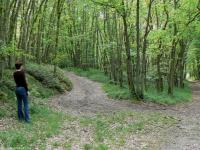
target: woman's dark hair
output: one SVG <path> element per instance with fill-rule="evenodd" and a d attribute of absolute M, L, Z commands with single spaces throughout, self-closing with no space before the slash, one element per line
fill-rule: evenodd
<path fill-rule="evenodd" d="M 16 69 L 20 69 L 23 64 L 21 61 L 16 61 L 15 66 Z"/>

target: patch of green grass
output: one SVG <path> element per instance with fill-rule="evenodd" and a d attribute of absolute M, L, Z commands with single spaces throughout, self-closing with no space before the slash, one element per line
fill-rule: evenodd
<path fill-rule="evenodd" d="M 108 149 L 107 145 L 103 144 L 102 144 L 98 145 L 98 146 L 93 149 L 95 150 L 108 150 Z"/>
<path fill-rule="evenodd" d="M 121 111 L 123 112 L 118 112 L 110 114 L 101 114 L 91 118 L 85 117 L 80 118 L 80 124 L 83 126 L 90 126 L 94 127 L 94 133 L 95 145 L 103 144 L 106 140 L 116 145 L 122 145 L 126 143 L 123 140 L 126 136 L 135 134 L 140 133 L 141 135 L 150 132 L 158 127 L 166 128 L 172 125 L 177 123 L 177 120 L 173 118 L 164 116 L 158 113 L 137 112 L 129 111 Z M 89 145 L 88 144 L 83 147 L 86 149 L 94 149 L 95 146 Z M 98 148 L 103 149 L 107 149 L 107 147 L 101 147 L 101 146 Z"/>
<path fill-rule="evenodd" d="M 84 150 L 108 150 L 108 146 L 104 144 L 100 144 L 96 146 L 94 146 L 90 144 L 85 144 L 84 146 Z"/>
<path fill-rule="evenodd" d="M 108 83 L 106 84 L 104 84 L 103 87 L 104 91 L 106 92 L 109 97 L 116 99 L 126 99 L 124 100 L 132 99 L 132 97 L 130 93 L 128 88 L 126 87 L 120 87 L 116 85 Z"/>
<path fill-rule="evenodd" d="M 31 107 L 31 111 L 30 116 L 31 114 L 31 123 L 27 124 L 25 123 L 19 123 L 15 125 L 15 127 L 6 131 L 1 131 L 0 138 L 0 139 L 4 145 L 4 147 L 18 149 L 34 149 L 36 145 L 39 149 L 43 146 L 45 140 L 49 137 L 59 132 L 59 128 L 63 121 L 66 119 L 64 115 L 60 113 L 55 113 L 45 106 L 40 106 L 32 104 L 30 107 Z"/>
<path fill-rule="evenodd" d="M 93 148 L 94 147 L 90 144 L 85 144 L 84 146 L 84 150 L 92 150 Z"/>
<path fill-rule="evenodd" d="M 174 92 L 174 96 L 171 96 L 167 94 L 167 87 L 165 87 L 164 91 L 162 93 L 158 93 L 156 89 L 157 88 L 149 88 L 147 92 L 145 92 L 145 97 L 147 101 L 151 101 L 156 103 L 163 104 L 173 105 L 179 103 L 188 102 L 192 100 L 192 93 L 191 88 L 190 88 L 188 83 L 187 82 L 184 89 L 179 88 L 175 88 Z"/>
<path fill-rule="evenodd" d="M 71 150 L 72 148 L 71 144 L 67 143 L 64 144 L 64 149 L 67 150 Z"/>
<path fill-rule="evenodd" d="M 60 146 L 61 144 L 59 142 L 55 141 L 53 144 L 54 147 L 56 148 Z"/>

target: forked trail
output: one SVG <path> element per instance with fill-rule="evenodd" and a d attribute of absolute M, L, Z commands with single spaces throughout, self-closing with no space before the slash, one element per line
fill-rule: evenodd
<path fill-rule="evenodd" d="M 133 103 L 126 101 L 121 101 L 109 99 L 106 95 L 101 88 L 101 84 L 92 81 L 86 78 L 78 76 L 72 73 L 68 72 L 66 74 L 73 83 L 73 89 L 70 93 L 62 95 L 58 97 L 51 100 L 51 105 L 54 106 L 61 111 L 69 113 L 75 115 L 92 116 L 99 113 L 107 113 L 122 110 L 131 110 L 144 112 L 158 112 L 172 116 L 179 119 L 179 124 L 166 130 L 162 136 L 162 140 L 158 139 L 158 144 L 157 149 L 166 150 L 200 150 L 200 83 L 192 83 L 193 98 L 193 102 L 170 107 L 166 107 L 154 104 L 148 103 L 133 104 Z M 48 140 L 50 144 L 54 139 L 60 140 L 65 140 L 62 138 L 67 138 L 62 135 L 58 135 L 58 136 Z M 87 135 L 83 135 L 83 141 L 87 139 Z M 80 149 L 80 147 L 76 147 L 73 149 Z M 70 134 L 69 132 L 64 134 Z M 153 149 L 150 146 L 149 149 Z M 48 148 L 51 149 L 51 147 Z"/>

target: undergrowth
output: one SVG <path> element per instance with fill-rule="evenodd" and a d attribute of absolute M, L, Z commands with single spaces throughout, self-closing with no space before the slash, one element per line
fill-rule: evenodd
<path fill-rule="evenodd" d="M 145 97 L 147 101 L 155 102 L 158 103 L 163 104 L 174 105 L 178 103 L 188 102 L 192 100 L 192 92 L 190 87 L 188 86 L 190 86 L 188 82 L 185 83 L 185 88 L 179 88 L 175 87 L 174 92 L 174 96 L 169 96 L 167 93 L 167 86 L 164 87 L 164 91 L 160 93 L 157 92 L 155 87 L 148 88 L 148 89 L 145 93 Z"/>
<path fill-rule="evenodd" d="M 52 66 L 48 65 L 42 65 L 32 64 L 28 64 L 26 67 L 27 72 L 34 77 L 44 85 L 49 88 L 55 89 L 59 91 L 60 92 L 65 92 L 67 90 L 71 90 L 72 86 L 71 82 L 69 80 L 64 74 L 64 73 L 61 69 L 57 68 L 57 71 L 55 76 L 54 73 L 54 68 Z"/>
<path fill-rule="evenodd" d="M 43 66 L 35 64 L 29 64 L 25 67 L 28 73 L 26 75 L 29 87 L 30 93 L 29 97 L 30 115 L 31 120 L 30 124 L 26 124 L 23 122 L 17 122 L 17 108 L 15 94 L 15 84 L 13 80 L 13 70 L 5 70 L 3 80 L 0 84 L 0 121 L 4 122 L 4 126 L 6 129 L 0 131 L 0 146 L 4 146 L 1 148 L 26 149 L 26 150 L 33 149 L 45 149 L 44 141 L 49 137 L 59 132 L 59 128 L 63 121 L 67 119 L 67 116 L 53 111 L 46 104 L 48 98 L 61 92 L 72 89 L 72 84 L 64 74 L 64 72 L 60 69 L 58 69 L 57 77 L 53 77 L 52 68 L 54 67 L 48 66 Z M 10 119 L 14 121 L 6 123 Z"/>

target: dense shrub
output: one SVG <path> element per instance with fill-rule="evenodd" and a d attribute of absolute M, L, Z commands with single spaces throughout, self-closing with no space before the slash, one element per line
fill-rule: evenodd
<path fill-rule="evenodd" d="M 43 84 L 47 87 L 50 88 L 55 89 L 60 92 L 65 92 L 67 90 L 71 90 L 72 86 L 71 82 L 69 81 L 67 77 L 65 77 L 64 72 L 60 69 L 58 67 L 57 73 L 54 77 L 53 68 L 53 67 L 49 65 L 42 65 L 32 64 L 28 64 L 26 67 L 26 69 L 27 73 L 34 77 Z"/>

